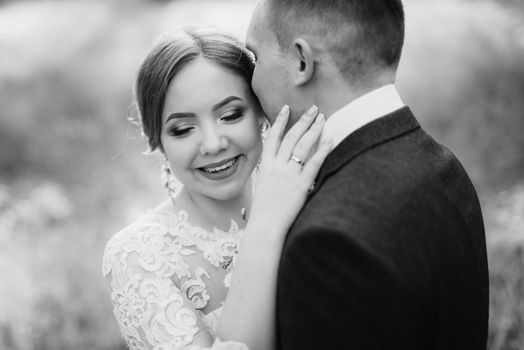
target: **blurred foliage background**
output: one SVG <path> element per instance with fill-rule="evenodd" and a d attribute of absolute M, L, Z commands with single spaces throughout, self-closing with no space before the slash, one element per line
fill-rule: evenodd
<path fill-rule="evenodd" d="M 151 46 L 153 39 L 163 32 L 187 24 L 210 25 L 225 29 L 243 39 L 254 0 L 205 0 L 155 1 L 137 0 L 87 1 L 0 1 L 0 277 L 0 350 L 124 349 L 112 314 L 108 291 L 101 273 L 101 259 L 105 242 L 118 230 L 142 212 L 165 198 L 160 180 L 159 159 L 144 154 L 147 145 L 140 132 L 127 118 L 135 116 L 132 87 L 138 65 Z M 478 190 L 484 211 L 489 254 L 491 293 L 489 350 L 523 350 L 524 343 L 524 0 L 406 0 L 407 29 L 406 44 L 398 80 L 400 92 L 427 130 L 453 150 L 463 162 Z"/>

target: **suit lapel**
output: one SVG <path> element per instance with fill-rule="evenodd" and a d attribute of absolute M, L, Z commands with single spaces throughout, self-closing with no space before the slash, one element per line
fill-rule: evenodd
<path fill-rule="evenodd" d="M 328 156 L 319 172 L 313 189 L 310 193 L 310 196 L 317 191 L 328 177 L 353 159 L 364 152 L 374 147 L 415 129 L 420 128 L 419 124 L 408 107 L 404 107 L 396 111 L 372 122 L 360 128 L 344 139 Z"/>

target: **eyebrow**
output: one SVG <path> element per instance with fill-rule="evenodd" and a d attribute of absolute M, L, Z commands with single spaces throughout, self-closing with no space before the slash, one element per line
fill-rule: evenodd
<path fill-rule="evenodd" d="M 230 96 L 219 102 L 212 107 L 212 111 L 216 111 L 222 107 L 233 101 L 241 101 L 243 100 L 239 97 L 235 96 Z M 166 124 L 172 119 L 190 118 L 194 118 L 196 117 L 195 113 L 190 113 L 183 112 L 179 113 L 173 113 L 169 115 L 166 119 L 165 124 Z"/>
<path fill-rule="evenodd" d="M 218 110 L 219 109 L 224 106 L 233 101 L 239 100 L 239 101 L 243 100 L 239 97 L 235 96 L 229 96 L 220 102 L 214 105 L 212 109 L 214 111 Z"/>
<path fill-rule="evenodd" d="M 171 113 L 166 119 L 165 124 L 166 124 L 172 119 L 190 118 L 194 118 L 196 114 L 192 113 Z"/>

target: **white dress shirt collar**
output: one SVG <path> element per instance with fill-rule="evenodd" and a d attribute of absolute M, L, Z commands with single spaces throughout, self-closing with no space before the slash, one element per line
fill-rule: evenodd
<path fill-rule="evenodd" d="M 377 119 L 393 112 L 405 106 L 404 105 L 394 85 L 389 84 L 372 91 L 354 100 L 327 118 L 324 127 L 321 139 L 331 138 L 333 142 L 333 149 L 348 136 L 355 131 L 365 125 Z"/>

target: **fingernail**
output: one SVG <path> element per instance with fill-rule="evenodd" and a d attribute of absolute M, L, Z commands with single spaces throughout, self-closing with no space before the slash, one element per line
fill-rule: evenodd
<path fill-rule="evenodd" d="M 324 123 L 325 117 L 322 113 L 319 113 L 316 118 L 314 124 L 318 124 L 317 125 L 322 123 L 323 121 Z"/>
<path fill-rule="evenodd" d="M 306 113 L 309 116 L 314 116 L 316 115 L 318 111 L 318 107 L 315 105 L 314 105 L 310 107 Z"/>
<path fill-rule="evenodd" d="M 279 113 L 281 115 L 287 114 L 289 111 L 289 107 L 286 103 L 281 109 Z"/>
<path fill-rule="evenodd" d="M 277 116 L 276 121 L 282 122 L 284 119 L 289 113 L 289 107 L 288 105 L 284 105 L 281 109 L 278 115 Z"/>

